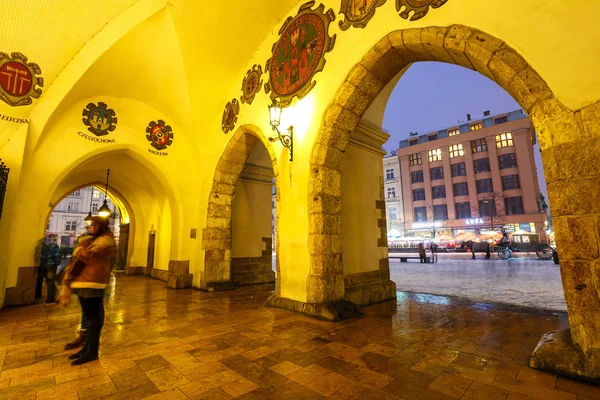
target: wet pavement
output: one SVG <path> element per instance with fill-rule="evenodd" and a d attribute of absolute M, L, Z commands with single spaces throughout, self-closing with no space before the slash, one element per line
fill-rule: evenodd
<path fill-rule="evenodd" d="M 106 300 L 106 321 L 102 335 L 100 360 L 72 367 L 66 357 L 74 351 L 63 351 L 63 344 L 73 339 L 79 319 L 79 310 L 74 301 L 69 309 L 47 308 L 43 304 L 0 310 L 0 399 L 233 399 L 374 399 L 397 400 L 500 399 L 587 400 L 600 398 L 600 387 L 527 368 L 529 356 L 544 332 L 568 326 L 565 314 L 425 294 L 398 292 L 398 300 L 367 307 L 363 317 L 338 323 L 323 322 L 283 310 L 262 307 L 262 302 L 274 291 L 274 285 L 249 286 L 226 292 L 208 293 L 192 289 L 168 290 L 164 283 L 144 277 L 119 276 L 113 281 Z"/>
<path fill-rule="evenodd" d="M 397 284 L 397 290 L 434 294 L 458 296 L 473 300 L 509 304 L 567 312 L 562 285 L 559 266 L 550 261 L 538 259 L 535 254 L 517 253 L 510 260 L 501 260 L 493 253 L 491 260 L 484 260 L 484 254 L 477 254 L 474 261 L 469 253 L 437 253 L 437 263 L 422 264 L 417 260 L 409 260 L 405 263 L 399 261 L 400 253 L 390 253 L 390 269 L 391 279 Z M 416 253 L 409 256 L 418 256 Z"/>

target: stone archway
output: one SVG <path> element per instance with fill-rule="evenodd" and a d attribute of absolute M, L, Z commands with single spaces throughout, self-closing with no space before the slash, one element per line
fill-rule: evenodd
<path fill-rule="evenodd" d="M 277 158 L 271 146 L 258 128 L 250 125 L 243 125 L 238 128 L 227 146 L 217 164 L 212 187 L 208 200 L 207 223 L 202 236 L 202 247 L 205 251 L 204 271 L 201 276 L 200 289 L 212 291 L 228 289 L 233 285 L 230 279 L 232 236 L 232 206 L 237 183 L 240 178 L 246 162 L 252 151 L 259 142 L 266 148 L 272 164 L 276 185 L 278 185 L 278 175 Z M 276 280 L 276 292 L 280 294 L 280 279 Z M 276 266 L 277 275 L 279 276 L 280 268 L 278 260 Z M 277 190 L 277 202 L 279 198 L 279 191 Z M 279 240 L 275 240 L 278 246 Z"/>
<path fill-rule="evenodd" d="M 446 27 L 432 27 L 394 31 L 385 36 L 350 71 L 324 115 L 323 124 L 312 149 L 309 194 L 309 248 L 311 268 L 308 280 L 308 303 L 318 304 L 342 302 L 345 295 L 344 271 L 342 261 L 342 230 L 331 231 L 331 226 L 341 226 L 341 166 L 350 136 L 368 108 L 389 81 L 411 63 L 422 61 L 436 61 L 456 64 L 479 72 L 499 84 L 519 103 L 531 118 L 537 130 L 548 184 L 549 200 L 552 208 L 557 242 L 561 250 L 561 270 L 572 332 L 541 348 L 532 362 L 537 366 L 574 375 L 600 377 L 600 318 L 597 311 L 600 306 L 599 234 L 597 230 L 600 201 L 576 195 L 583 190 L 597 198 L 600 173 L 593 158 L 600 151 L 600 102 L 573 112 L 556 98 L 544 80 L 523 57 L 503 41 L 476 29 L 460 25 Z M 571 339 L 578 350 L 569 350 L 570 361 L 579 368 L 565 368 L 566 362 L 558 366 L 551 361 L 553 349 L 569 346 Z M 389 279 L 389 264 L 386 260 L 379 265 L 381 280 Z"/>

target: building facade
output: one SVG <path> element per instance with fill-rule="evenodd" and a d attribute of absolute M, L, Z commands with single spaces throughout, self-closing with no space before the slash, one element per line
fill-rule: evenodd
<path fill-rule="evenodd" d="M 513 232 L 522 231 L 540 234 L 540 240 L 546 240 L 545 235 L 546 214 L 538 203 L 540 193 L 533 151 L 536 136 L 531 122 L 520 109 L 509 113 L 486 117 L 435 132 L 401 141 L 398 153 L 402 173 L 405 221 L 408 235 L 430 237 L 439 232 L 454 234 L 464 231 L 477 233 L 482 230 L 489 230 Z"/>
<path fill-rule="evenodd" d="M 46 231 L 46 235 L 54 234 L 58 235 L 58 243 L 60 246 L 69 247 L 73 246 L 74 239 L 79 235 L 85 232 L 85 225 L 84 220 L 90 211 L 94 215 L 98 215 L 98 209 L 102 206 L 104 199 L 104 193 L 92 187 L 86 187 L 71 193 L 56 205 L 47 222 Z M 111 227 L 116 236 L 118 236 L 119 226 L 119 218 L 115 211 L 117 209 L 108 196 L 107 203 L 113 214 L 111 217 Z"/>
<path fill-rule="evenodd" d="M 383 161 L 384 167 L 384 194 L 386 205 L 387 233 L 389 239 L 405 236 L 404 215 L 404 211 L 402 197 L 402 183 L 400 169 L 400 159 L 395 155 L 384 157 Z"/>

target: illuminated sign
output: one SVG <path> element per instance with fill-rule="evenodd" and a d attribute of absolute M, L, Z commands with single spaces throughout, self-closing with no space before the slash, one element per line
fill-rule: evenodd
<path fill-rule="evenodd" d="M 482 218 L 476 218 L 472 219 L 466 219 L 465 221 L 467 225 L 472 225 L 483 224 L 484 222 Z"/>
<path fill-rule="evenodd" d="M 413 223 L 412 226 L 413 229 L 421 229 L 437 227 L 442 227 L 444 223 L 440 222 L 416 222 L 418 223 Z"/>

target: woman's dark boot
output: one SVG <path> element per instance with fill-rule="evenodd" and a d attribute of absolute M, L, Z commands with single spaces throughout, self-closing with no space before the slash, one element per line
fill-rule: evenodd
<path fill-rule="evenodd" d="M 86 331 L 84 331 L 80 330 L 76 339 L 69 343 L 65 344 L 64 349 L 67 350 L 73 349 L 81 346 L 85 343 L 86 339 Z"/>

